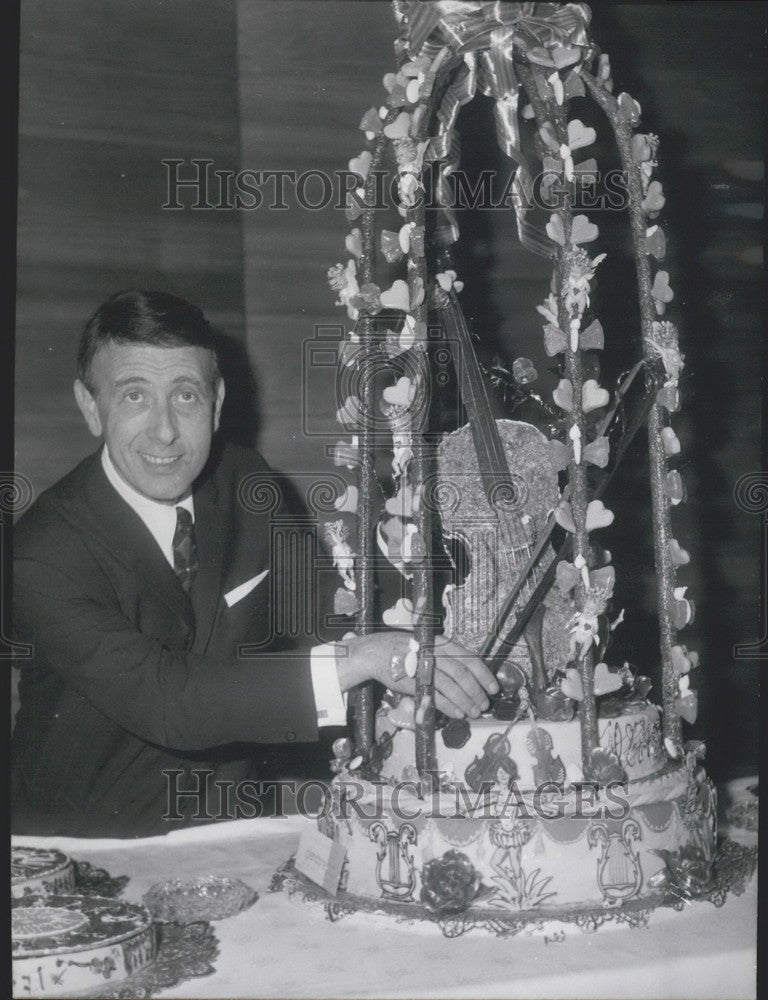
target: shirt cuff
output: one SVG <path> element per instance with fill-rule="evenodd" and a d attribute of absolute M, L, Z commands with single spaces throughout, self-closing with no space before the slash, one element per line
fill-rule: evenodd
<path fill-rule="evenodd" d="M 341 691 L 336 664 L 336 644 L 327 643 L 312 648 L 310 654 L 311 677 L 319 726 L 347 726 L 347 695 Z"/>

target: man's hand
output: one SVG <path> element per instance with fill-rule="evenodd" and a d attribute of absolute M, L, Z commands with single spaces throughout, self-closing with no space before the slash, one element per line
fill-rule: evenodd
<path fill-rule="evenodd" d="M 434 679 L 436 708 L 451 718 L 476 717 L 489 707 L 488 695 L 498 693 L 499 685 L 491 672 L 480 659 L 457 644 L 438 636 L 434 648 L 435 666 Z M 353 637 L 337 644 L 337 665 L 340 683 L 343 691 L 369 680 L 377 680 L 391 690 L 410 695 L 415 693 L 415 680 L 406 675 L 404 665 L 412 634 L 399 631 L 389 631 Z"/>

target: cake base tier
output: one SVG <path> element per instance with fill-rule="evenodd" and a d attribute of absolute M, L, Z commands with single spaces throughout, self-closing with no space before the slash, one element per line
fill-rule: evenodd
<path fill-rule="evenodd" d="M 545 914 L 568 907 L 618 906 L 656 894 L 666 872 L 689 866 L 695 878 L 704 878 L 714 856 L 716 829 L 716 793 L 701 767 L 674 765 L 650 779 L 598 790 L 574 787 L 549 796 L 511 792 L 507 800 L 479 797 L 458 809 L 456 797 L 444 791 L 422 800 L 410 786 L 375 785 L 346 776 L 335 781 L 332 806 L 318 821 L 320 831 L 342 845 L 346 855 L 340 887 L 355 896 L 418 906 L 431 899 L 468 893 L 464 906 L 481 893 L 488 909 L 515 914 L 531 910 Z M 457 885 L 468 878 L 475 891 Z"/>
<path fill-rule="evenodd" d="M 722 907 L 729 894 L 741 895 L 755 872 L 758 848 L 739 844 L 725 838 L 716 851 L 710 881 L 694 894 L 680 892 L 678 887 L 668 884 L 643 897 L 627 901 L 621 906 L 593 906 L 553 907 L 545 912 L 534 909 L 514 912 L 490 907 L 477 897 L 463 912 L 441 915 L 425 905 L 359 896 L 346 891 L 331 896 L 296 870 L 293 858 L 284 863 L 273 876 L 270 892 L 284 891 L 304 905 L 322 906 L 328 919 L 333 922 L 349 917 L 358 916 L 374 924 L 394 920 L 426 933 L 438 928 L 446 938 L 457 938 L 469 932 L 488 933 L 504 939 L 519 934 L 545 936 L 545 942 L 562 940 L 565 927 L 573 927 L 588 933 L 603 929 L 647 926 L 654 911 L 661 907 L 673 911 L 682 911 L 694 901 Z"/>

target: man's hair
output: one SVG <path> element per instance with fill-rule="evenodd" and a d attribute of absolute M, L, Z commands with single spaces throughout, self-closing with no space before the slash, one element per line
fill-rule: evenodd
<path fill-rule="evenodd" d="M 91 365 L 98 348 L 111 342 L 122 344 L 144 344 L 163 347 L 196 346 L 210 350 L 212 357 L 212 379 L 215 384 L 220 379 L 216 338 L 202 311 L 196 306 L 181 298 L 166 292 L 129 290 L 117 293 L 100 306 L 87 322 L 80 339 L 77 354 L 78 377 L 90 391 L 94 391 L 91 379 Z"/>

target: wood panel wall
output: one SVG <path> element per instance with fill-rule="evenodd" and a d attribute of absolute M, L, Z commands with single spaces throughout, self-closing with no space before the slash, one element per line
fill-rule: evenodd
<path fill-rule="evenodd" d="M 169 290 L 198 302 L 217 326 L 237 339 L 243 336 L 243 280 L 240 217 L 231 211 L 165 211 L 167 171 L 163 159 L 211 158 L 223 167 L 236 167 L 239 156 L 235 7 L 227 0 L 105 0 L 25 0 L 21 8 L 16 389 L 16 468 L 32 480 L 36 494 L 58 479 L 95 446 L 71 397 L 77 339 L 87 317 L 110 294 L 129 287 Z"/>

